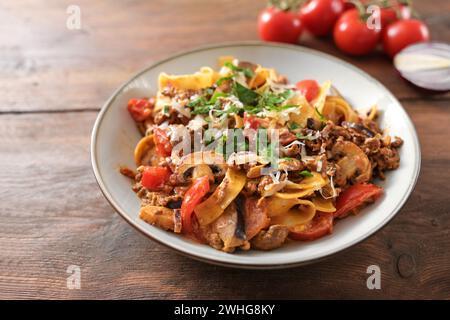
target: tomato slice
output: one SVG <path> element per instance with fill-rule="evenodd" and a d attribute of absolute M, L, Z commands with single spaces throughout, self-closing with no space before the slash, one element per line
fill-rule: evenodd
<path fill-rule="evenodd" d="M 307 100 L 309 102 L 316 98 L 320 91 L 320 88 L 316 80 L 303 80 L 296 83 L 296 87 L 297 89 Z"/>
<path fill-rule="evenodd" d="M 334 213 L 334 218 L 342 218 L 346 216 L 351 212 L 359 209 L 366 204 L 374 201 L 380 197 L 383 193 L 383 189 L 373 184 L 367 183 L 360 183 L 352 186 L 347 189 L 341 193 L 337 199 L 336 204 L 336 209 L 337 209 Z"/>
<path fill-rule="evenodd" d="M 150 116 L 151 112 L 152 105 L 148 99 L 130 99 L 127 106 L 128 110 L 130 114 L 134 120 L 139 122 L 144 121 Z"/>
<path fill-rule="evenodd" d="M 279 137 L 279 140 L 280 144 L 284 146 L 296 140 L 297 140 L 297 136 L 294 134 L 288 131 L 284 132 L 282 132 Z"/>
<path fill-rule="evenodd" d="M 259 118 L 255 116 L 250 116 L 246 113 L 245 112 L 243 120 L 245 125 L 248 125 L 249 128 L 256 130 L 260 127 L 267 127 L 268 123 L 268 120 L 266 119 Z"/>
<path fill-rule="evenodd" d="M 203 176 L 197 179 L 196 179 L 192 186 L 186 192 L 181 206 L 182 228 L 186 233 L 192 233 L 192 216 L 195 208 L 201 201 L 203 197 L 207 194 L 210 189 L 209 179 L 208 176 Z"/>
<path fill-rule="evenodd" d="M 165 130 L 164 130 L 160 128 L 155 128 L 153 132 L 154 134 L 154 139 L 156 148 L 156 152 L 161 156 L 163 157 L 167 157 L 171 155 L 172 150 L 172 146 L 168 137 Z"/>
<path fill-rule="evenodd" d="M 141 184 L 146 188 L 153 191 L 160 190 L 169 179 L 171 172 L 169 168 L 165 167 L 160 167 L 148 166 L 145 167 L 142 175 Z"/>
<path fill-rule="evenodd" d="M 317 239 L 322 237 L 328 234 L 331 234 L 333 229 L 333 213 L 318 212 L 314 217 L 312 221 L 306 225 L 301 227 L 301 229 L 295 230 L 290 232 L 289 237 L 294 240 L 305 241 L 309 241 Z"/>

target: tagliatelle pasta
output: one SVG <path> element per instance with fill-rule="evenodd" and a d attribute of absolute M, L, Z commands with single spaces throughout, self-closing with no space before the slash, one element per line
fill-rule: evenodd
<path fill-rule="evenodd" d="M 356 213 L 369 202 L 374 201 L 382 194 L 382 189 L 371 182 L 374 177 L 385 178 L 384 172 L 399 167 L 399 148 L 402 143 L 401 138 L 385 136 L 376 123 L 378 112 L 374 106 L 367 115 L 359 115 L 329 81 L 319 84 L 311 79 L 292 85 L 273 68 L 239 60 L 231 55 L 218 58 L 218 70 L 206 66 L 191 74 L 176 75 L 160 73 L 158 92 L 150 92 L 151 98 L 131 99 L 127 108 L 143 134 L 134 151 L 134 157 L 137 169 L 134 179 L 133 189 L 141 200 L 140 218 L 167 231 L 184 234 L 219 250 L 231 252 L 237 249 L 272 250 L 291 240 L 311 241 L 331 233 L 335 222 L 351 213 Z M 122 170 L 128 176 L 133 176 L 133 170 Z"/>

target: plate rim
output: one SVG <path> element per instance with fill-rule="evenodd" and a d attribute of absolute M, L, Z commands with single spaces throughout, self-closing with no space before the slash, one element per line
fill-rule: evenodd
<path fill-rule="evenodd" d="M 98 113 L 92 130 L 90 142 L 90 156 L 92 169 L 97 183 L 103 195 L 117 213 L 134 228 L 152 240 L 181 254 L 199 261 L 221 266 L 243 269 L 281 269 L 290 268 L 313 263 L 323 260 L 348 249 L 374 235 L 382 229 L 397 215 L 411 195 L 415 187 L 420 173 L 421 165 L 421 151 L 420 142 L 414 124 L 405 109 L 392 92 L 388 89 L 379 81 L 363 70 L 341 59 L 326 53 L 310 48 L 299 45 L 295 45 L 279 43 L 271 43 L 259 41 L 232 41 L 200 46 L 187 50 L 179 51 L 155 62 L 141 69 L 130 78 L 121 84 L 110 96 L 103 105 Z M 268 263 L 244 263 L 225 261 L 219 261 L 216 259 L 191 252 L 184 251 L 174 246 L 169 242 L 161 241 L 149 233 L 126 213 L 120 207 L 109 192 L 103 180 L 99 170 L 98 160 L 96 154 L 98 133 L 105 114 L 117 97 L 124 89 L 127 86 L 147 71 L 169 61 L 174 60 L 185 55 L 198 52 L 221 48 L 232 47 L 238 47 L 240 46 L 271 47 L 287 49 L 317 55 L 333 61 L 353 70 L 373 83 L 385 91 L 389 97 L 398 103 L 404 115 L 406 126 L 413 138 L 413 145 L 416 156 L 413 175 L 406 193 L 391 212 L 383 221 L 360 237 L 343 245 L 329 253 L 317 258 L 287 263 L 278 264 Z"/>

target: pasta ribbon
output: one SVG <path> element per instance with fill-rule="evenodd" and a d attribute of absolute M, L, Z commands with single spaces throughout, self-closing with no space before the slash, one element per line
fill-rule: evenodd
<path fill-rule="evenodd" d="M 326 81 L 321 87 L 318 95 L 315 99 L 311 101 L 312 106 L 315 108 L 317 108 L 317 110 L 323 114 L 323 110 L 327 96 L 329 89 L 330 91 L 331 85 L 331 81 Z"/>
<path fill-rule="evenodd" d="M 173 87 L 177 89 L 188 90 L 199 90 L 208 87 L 212 86 L 217 76 L 216 75 L 212 68 L 206 67 L 202 67 L 199 72 L 193 74 L 179 75 L 169 75 L 165 73 L 160 73 L 159 78 L 159 88 L 160 90 L 168 86 Z"/>
<path fill-rule="evenodd" d="M 156 155 L 156 153 L 151 150 L 155 148 L 155 147 L 153 135 L 150 135 L 143 137 L 138 143 L 135 148 L 134 153 L 134 159 L 137 166 L 139 166 L 144 163 L 143 159 L 149 154 L 153 154 Z"/>
<path fill-rule="evenodd" d="M 229 168 L 227 171 L 225 176 L 221 183 L 209 198 L 195 207 L 194 211 L 197 217 L 199 224 L 203 226 L 210 224 L 218 218 L 228 206 L 238 195 L 243 188 L 246 182 L 246 174 L 237 170 Z"/>
<path fill-rule="evenodd" d="M 299 105 L 298 109 L 300 110 L 297 112 L 291 112 L 289 115 L 290 121 L 291 121 L 297 124 L 302 128 L 306 127 L 308 118 L 317 118 L 316 112 L 315 111 L 313 107 L 303 98 L 303 99 L 294 100 L 292 99 L 286 103 L 288 104 L 292 104 Z"/>
<path fill-rule="evenodd" d="M 269 198 L 268 209 L 268 214 L 271 219 L 271 224 L 279 224 L 284 225 L 290 228 L 305 224 L 312 220 L 316 212 L 316 209 L 314 203 L 308 200 L 296 199 L 283 199 L 275 197 Z"/>
<path fill-rule="evenodd" d="M 335 96 L 327 96 L 324 106 L 321 112 L 328 119 L 338 124 L 340 119 L 348 122 L 353 122 L 357 121 L 358 117 L 357 115 L 350 105 L 343 99 L 339 97 Z"/>
<path fill-rule="evenodd" d="M 310 189 L 306 189 L 308 190 L 303 190 L 291 192 L 289 191 L 282 192 L 278 192 L 273 195 L 277 197 L 277 198 L 286 199 L 296 199 L 305 197 L 309 196 L 314 193 L 314 190 Z"/>
<path fill-rule="evenodd" d="M 334 212 L 336 211 L 336 207 L 335 209 L 332 199 L 325 199 L 321 197 L 315 197 L 311 200 L 314 205 L 317 211 L 326 212 Z"/>
<path fill-rule="evenodd" d="M 323 178 L 321 174 L 316 172 L 312 172 L 312 177 L 308 177 L 302 180 L 301 183 L 295 183 L 291 182 L 286 185 L 287 190 L 288 189 L 294 189 L 309 190 L 316 191 L 320 189 L 327 184 L 326 180 Z"/>
<path fill-rule="evenodd" d="M 235 128 L 239 129 L 244 127 L 244 122 L 242 118 L 243 117 L 241 117 L 237 114 L 234 115 L 235 124 Z"/>
<path fill-rule="evenodd" d="M 264 68 L 260 66 L 258 66 L 255 71 L 255 73 L 254 77 L 250 80 L 249 85 L 250 88 L 258 88 L 262 86 L 266 83 L 268 78 L 270 77 L 271 71 L 270 69 Z"/>

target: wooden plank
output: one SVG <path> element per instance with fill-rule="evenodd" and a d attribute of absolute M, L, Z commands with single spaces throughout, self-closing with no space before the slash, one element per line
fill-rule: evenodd
<path fill-rule="evenodd" d="M 213 298 L 217 299 L 252 298 L 450 298 L 450 282 L 448 274 L 450 268 L 450 205 L 448 201 L 450 172 L 449 134 L 450 111 L 446 102 L 415 101 L 404 103 L 415 123 L 422 142 L 423 159 L 421 176 L 412 196 L 397 217 L 382 230 L 364 242 L 323 262 L 291 270 L 265 271 L 244 271 L 212 266 L 183 257 L 149 240 L 137 232 L 117 215 L 102 196 L 91 172 L 89 157 L 89 136 L 96 114 L 92 112 L 42 114 L 0 115 L 0 196 L 0 298 L 161 298 Z M 382 272 L 382 289 L 378 291 L 366 289 L 366 268 L 373 264 L 379 265 Z M 66 268 L 72 264 L 81 266 L 81 290 L 66 289 Z"/>
<path fill-rule="evenodd" d="M 19 0 L 1 4 L 0 21 L 1 48 L 0 53 L 0 94 L 1 98 L 0 112 L 43 110 L 63 110 L 98 109 L 115 89 L 141 68 L 173 53 L 202 45 L 220 42 L 258 39 L 256 28 L 256 18 L 259 10 L 264 7 L 264 1 L 241 0 L 237 3 L 231 0 L 211 1 L 206 0 L 154 1 L 77 1 L 82 13 L 82 30 L 67 30 L 66 25 L 66 4 L 60 1 L 31 1 Z M 333 54 L 360 67 L 382 82 L 400 98 L 429 97 L 428 93 L 421 92 L 408 85 L 397 76 L 388 59 L 376 54 L 367 57 L 353 58 L 344 55 L 335 48 L 330 39 L 315 39 L 305 34 L 301 44 Z M 448 22 L 450 6 L 447 0 L 416 1 L 418 9 L 430 25 L 434 39 L 450 42 L 450 27 Z"/>

